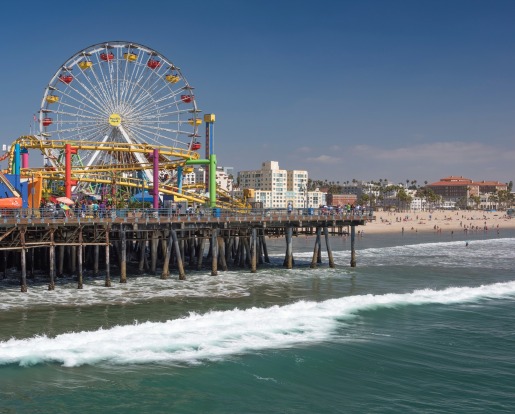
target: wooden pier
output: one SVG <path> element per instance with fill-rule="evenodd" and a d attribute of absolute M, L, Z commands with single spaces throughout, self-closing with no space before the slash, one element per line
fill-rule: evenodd
<path fill-rule="evenodd" d="M 127 265 L 137 266 L 138 270 L 157 275 L 166 280 L 172 273 L 181 280 L 186 279 L 186 270 L 199 270 L 210 267 L 212 275 L 217 275 L 219 270 L 224 271 L 230 267 L 245 268 L 257 273 L 258 267 L 269 261 L 266 239 L 270 237 L 284 237 L 286 246 L 283 265 L 290 270 L 294 266 L 293 249 L 293 237 L 300 235 L 313 235 L 314 245 L 311 268 L 321 263 L 322 237 L 324 238 L 330 267 L 335 266 L 331 249 L 329 235 L 351 235 L 350 267 L 356 266 L 354 243 L 356 226 L 363 226 L 374 217 L 343 214 L 319 215 L 307 215 L 292 213 L 274 213 L 268 214 L 221 212 L 215 215 L 198 215 L 164 216 L 157 213 L 124 212 L 120 218 L 114 211 L 109 217 L 65 218 L 31 217 L 0 217 L 0 247 L 3 263 L 0 267 L 0 273 L 5 278 L 10 268 L 16 267 L 19 271 L 21 291 L 27 292 L 27 280 L 37 272 L 48 275 L 48 290 L 54 290 L 56 278 L 65 275 L 75 275 L 78 289 L 83 288 L 83 274 L 87 269 L 96 277 L 103 273 L 106 287 L 111 286 L 111 272 L 116 271 L 120 283 L 127 283 Z"/>

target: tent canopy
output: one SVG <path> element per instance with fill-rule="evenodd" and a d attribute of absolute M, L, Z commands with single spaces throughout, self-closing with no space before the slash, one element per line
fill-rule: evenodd
<path fill-rule="evenodd" d="M 131 197 L 130 201 L 133 202 L 141 202 L 143 199 L 143 202 L 153 202 L 153 195 L 149 194 L 149 192 L 145 190 L 143 193 L 141 192 L 135 194 Z"/>

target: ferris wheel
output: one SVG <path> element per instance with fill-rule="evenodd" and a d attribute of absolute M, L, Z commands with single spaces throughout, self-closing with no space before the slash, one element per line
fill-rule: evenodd
<path fill-rule="evenodd" d="M 188 152 L 200 149 L 198 130 L 201 121 L 193 90 L 177 66 L 161 54 L 148 47 L 139 44 L 122 41 L 112 41 L 87 47 L 72 56 L 58 69 L 46 87 L 39 112 L 40 139 L 103 144 L 112 143 L 134 144 L 145 144 L 155 147 L 163 146 L 177 148 Z M 148 165 L 150 161 L 149 155 L 135 151 L 102 151 L 94 148 L 82 151 L 73 158 L 73 165 L 92 169 L 99 166 L 132 165 Z M 48 161 L 53 167 L 62 168 L 64 161 L 61 150 L 49 149 L 47 153 Z M 143 169 L 144 178 L 152 181 L 151 171 Z"/>

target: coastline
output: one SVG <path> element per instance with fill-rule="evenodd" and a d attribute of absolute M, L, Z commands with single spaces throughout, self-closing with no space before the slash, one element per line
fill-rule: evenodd
<path fill-rule="evenodd" d="M 416 233 L 455 234 L 465 234 L 478 231 L 498 232 L 509 229 L 514 231 L 515 227 L 515 218 L 507 216 L 504 211 L 472 211 L 437 210 L 417 212 L 413 211 L 405 212 L 374 212 L 375 220 L 356 229 L 364 234 L 379 234 L 392 233 L 403 234 Z"/>

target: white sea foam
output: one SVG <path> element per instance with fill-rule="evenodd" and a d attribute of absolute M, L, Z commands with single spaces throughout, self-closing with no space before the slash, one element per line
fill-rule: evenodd
<path fill-rule="evenodd" d="M 271 268 L 263 267 L 254 275 L 246 271 L 236 271 L 220 272 L 216 278 L 205 272 L 193 272 L 187 275 L 187 280 L 179 281 L 175 275 L 166 280 L 162 280 L 155 276 L 130 276 L 127 284 L 121 284 L 113 277 L 112 288 L 105 288 L 103 280 L 84 279 L 84 289 L 78 290 L 76 282 L 59 279 L 55 291 L 48 291 L 46 284 L 30 285 L 27 293 L 21 294 L 18 286 L 9 285 L 0 287 L 0 310 L 26 309 L 41 306 L 86 306 L 107 304 L 134 304 L 161 298 L 239 298 L 249 296 L 254 288 L 263 287 L 270 296 L 274 296 L 274 286 L 288 286 L 305 279 L 325 277 L 340 277 L 352 271 L 348 265 L 350 258 L 348 250 L 334 252 L 334 259 L 337 265 L 336 269 L 327 268 L 326 251 L 323 252 L 323 260 L 325 264 L 316 269 L 306 268 L 311 261 L 312 252 L 295 252 L 295 259 L 300 266 L 295 266 L 292 270 L 284 271 L 282 267 L 283 253 L 271 257 L 274 264 Z M 463 241 L 451 241 L 364 249 L 357 251 L 358 267 L 377 266 L 397 266 L 426 267 L 430 266 L 476 268 L 497 270 L 502 269 L 512 270 L 515 257 L 515 237 L 502 239 L 473 240 L 467 248 Z"/>
<path fill-rule="evenodd" d="M 318 302 L 300 301 L 290 305 L 225 311 L 214 311 L 204 314 L 192 313 L 186 317 L 161 323 L 148 322 L 84 332 L 72 332 L 51 337 L 39 336 L 27 339 L 12 339 L 0 343 L 0 364 L 18 364 L 24 366 L 47 362 L 56 362 L 68 367 L 90 364 L 127 364 L 150 363 L 193 364 L 209 360 L 217 360 L 240 354 L 268 349 L 276 349 L 331 340 L 344 323 L 350 323 L 359 312 L 365 310 L 429 304 L 473 303 L 494 298 L 506 298 L 515 296 L 515 281 L 474 287 L 457 287 L 440 290 L 424 289 L 405 294 L 364 295 L 352 296 Z"/>
<path fill-rule="evenodd" d="M 422 266 L 467 267 L 475 267 L 497 269 L 512 269 L 515 256 L 515 238 L 504 238 L 502 239 L 474 240 L 467 245 L 465 241 L 451 241 L 405 245 L 399 246 L 363 249 L 357 253 L 361 265 L 383 266 L 387 265 Z"/>

